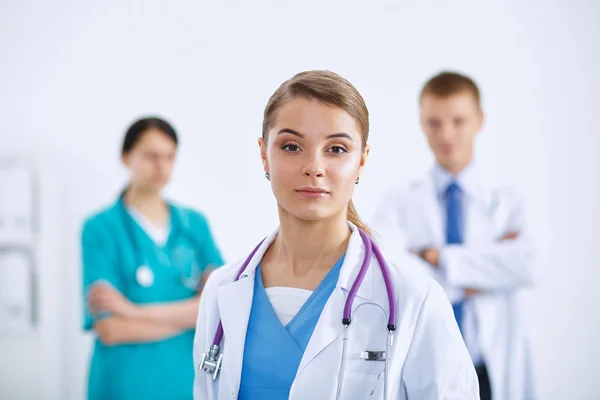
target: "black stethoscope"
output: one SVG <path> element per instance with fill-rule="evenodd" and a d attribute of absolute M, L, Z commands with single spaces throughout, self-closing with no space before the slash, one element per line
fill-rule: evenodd
<path fill-rule="evenodd" d="M 136 280 L 142 287 L 151 287 L 154 283 L 154 274 L 143 254 L 142 249 L 136 237 L 135 232 L 134 220 L 126 208 L 124 200 L 125 190 L 119 195 L 119 204 L 126 233 L 129 241 L 133 249 L 136 266 Z M 196 248 L 200 247 L 196 245 L 196 241 L 192 234 L 183 228 L 183 224 L 177 211 L 171 204 L 168 204 L 170 211 L 170 215 L 172 222 L 172 230 L 171 235 L 175 235 L 168 239 L 176 241 L 182 237 Z M 190 277 L 180 269 L 182 283 L 186 288 L 196 291 L 200 288 L 202 273 L 196 258 L 192 254 Z M 178 263 L 173 262 L 174 265 Z"/>

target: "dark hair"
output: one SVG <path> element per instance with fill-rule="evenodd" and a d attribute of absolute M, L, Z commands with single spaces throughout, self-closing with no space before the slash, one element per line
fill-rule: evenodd
<path fill-rule="evenodd" d="M 438 74 L 427 81 L 422 90 L 420 96 L 420 100 L 422 100 L 424 96 L 429 94 L 440 97 L 446 97 L 457 94 L 461 92 L 470 92 L 473 96 L 477 104 L 480 105 L 480 92 L 476 83 L 468 76 L 453 72 L 444 71 Z"/>
<path fill-rule="evenodd" d="M 126 132 L 122 147 L 122 153 L 125 154 L 129 153 L 141 138 L 144 132 L 150 129 L 157 129 L 166 135 L 174 141 L 177 146 L 178 142 L 178 137 L 173 127 L 166 121 L 157 117 L 149 117 L 140 119 L 133 123 Z"/>

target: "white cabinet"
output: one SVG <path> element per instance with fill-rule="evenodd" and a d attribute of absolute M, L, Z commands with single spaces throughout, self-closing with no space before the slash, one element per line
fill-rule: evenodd
<path fill-rule="evenodd" d="M 37 319 L 36 260 L 35 256 L 38 226 L 38 196 L 34 167 L 25 161 L 0 159 L 0 335 L 7 334 L 21 334 L 35 330 Z"/>

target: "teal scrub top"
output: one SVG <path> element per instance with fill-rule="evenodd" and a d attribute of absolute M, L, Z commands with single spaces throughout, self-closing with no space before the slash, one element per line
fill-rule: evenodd
<path fill-rule="evenodd" d="M 224 262 L 211 233 L 208 222 L 200 213 L 187 208 L 170 205 L 171 213 L 170 217 L 171 229 L 165 246 L 158 246 L 135 221 L 124 207 L 122 200 L 118 200 L 116 204 L 94 215 L 85 221 L 82 232 L 82 249 L 84 309 L 84 330 L 92 330 L 94 322 L 110 315 L 91 315 L 86 303 L 86 294 L 91 284 L 101 282 L 110 284 L 131 301 L 138 304 L 185 300 L 197 295 L 197 291 L 183 284 L 182 276 L 196 277 L 209 266 L 216 267 L 222 266 Z M 192 399 L 194 374 L 193 357 L 193 346 L 194 330 L 188 330 L 168 339 L 159 342 L 106 346 L 99 339 L 95 340 L 88 381 L 88 400 L 184 399 Z M 143 286 L 136 280 L 136 272 L 141 261 L 152 270 L 154 281 L 150 287 Z"/>

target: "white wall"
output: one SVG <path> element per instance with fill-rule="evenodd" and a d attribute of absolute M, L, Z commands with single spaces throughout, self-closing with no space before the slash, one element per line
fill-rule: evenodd
<path fill-rule="evenodd" d="M 599 5 L 591 1 L 563 1 L 526 6 L 520 2 L 483 5 L 479 2 L 376 2 L 330 5 L 322 1 L 288 3 L 260 1 L 227 5 L 197 2 L 176 5 L 153 1 L 139 2 L 57 2 L 34 5 L 13 1 L 0 2 L 0 154 L 32 157 L 44 171 L 44 227 L 39 264 L 43 310 L 41 332 L 28 338 L 0 337 L 0 399 L 82 399 L 91 340 L 81 332 L 79 230 L 82 217 L 113 200 L 126 178 L 117 154 L 126 125 L 142 114 L 159 113 L 173 122 L 181 135 L 181 151 L 175 178 L 168 191 L 173 197 L 206 212 L 227 260 L 239 257 L 276 224 L 274 201 L 262 173 L 256 143 L 260 132 L 262 111 L 270 94 L 283 80 L 304 69 L 332 69 L 355 83 L 366 99 L 372 116 L 371 159 L 354 198 L 360 211 L 368 219 L 378 198 L 389 184 L 420 176 L 432 161 L 417 124 L 417 92 L 425 79 L 442 68 L 455 68 L 471 74 L 481 86 L 488 120 L 478 143 L 478 159 L 484 174 L 492 181 L 513 183 L 521 189 L 529 204 L 529 216 L 540 245 L 545 274 L 532 296 L 537 371 L 543 399 L 598 399 L 600 390 L 595 383 L 599 350 L 597 334 L 600 323 L 596 286 L 600 279 L 600 250 L 594 225 L 600 223 L 597 113 L 600 102 Z"/>

